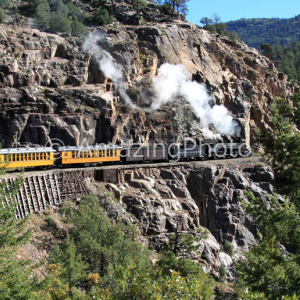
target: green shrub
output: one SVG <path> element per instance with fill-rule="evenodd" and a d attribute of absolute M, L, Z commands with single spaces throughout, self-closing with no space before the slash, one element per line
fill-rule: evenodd
<path fill-rule="evenodd" d="M 68 7 L 61 1 L 59 1 L 57 6 L 56 13 L 62 15 L 62 16 L 67 17 L 69 12 Z"/>
<path fill-rule="evenodd" d="M 0 0 L 0 7 L 5 8 L 7 8 L 10 2 L 10 0 Z"/>
<path fill-rule="evenodd" d="M 69 15 L 74 18 L 75 17 L 80 21 L 84 21 L 85 16 L 84 15 L 73 2 L 69 2 L 68 4 L 67 2 L 68 12 L 69 10 Z"/>
<path fill-rule="evenodd" d="M 50 18 L 50 7 L 47 1 L 46 0 L 42 2 L 37 6 L 36 11 L 35 19 L 37 23 L 37 25 L 43 29 L 45 29 L 48 27 Z"/>
<path fill-rule="evenodd" d="M 133 85 L 127 92 L 128 96 L 135 102 L 137 101 L 138 97 L 138 92 Z"/>
<path fill-rule="evenodd" d="M 72 35 L 79 37 L 83 34 L 85 34 L 87 30 L 86 29 L 85 25 L 82 22 L 78 21 L 77 17 L 75 17 L 77 16 L 73 17 L 72 24 L 71 22 Z"/>
<path fill-rule="evenodd" d="M 49 30 L 54 33 L 60 32 L 64 32 L 71 33 L 72 29 L 71 28 L 71 20 L 70 20 L 65 16 L 61 14 L 54 14 L 50 16 L 52 17 L 51 18 L 49 22 Z"/>
<path fill-rule="evenodd" d="M 226 240 L 223 247 L 225 253 L 226 253 L 231 257 L 232 257 L 234 253 L 233 251 L 233 247 L 231 243 L 227 240 Z"/>
<path fill-rule="evenodd" d="M 56 227 L 56 223 L 51 216 L 47 216 L 49 217 L 46 217 L 45 222 L 46 220 L 47 225 L 50 227 Z"/>
<path fill-rule="evenodd" d="M 6 17 L 6 16 L 2 8 L 0 6 L 0 23 L 3 23 L 5 21 Z"/>
<path fill-rule="evenodd" d="M 94 14 L 92 20 L 95 25 L 105 25 L 113 22 L 113 18 L 106 9 L 102 8 L 101 8 L 96 12 Z"/>
<path fill-rule="evenodd" d="M 219 270 L 220 278 L 220 282 L 225 282 L 226 276 L 226 269 L 224 265 L 222 263 Z"/>

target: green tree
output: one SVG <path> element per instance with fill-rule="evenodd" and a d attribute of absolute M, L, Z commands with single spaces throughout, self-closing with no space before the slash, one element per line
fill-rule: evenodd
<path fill-rule="evenodd" d="M 7 8 L 9 6 L 10 0 L 0 0 L 0 7 L 5 8 Z"/>
<path fill-rule="evenodd" d="M 22 178 L 20 178 L 11 186 L 9 188 L 3 180 L 0 184 L 0 265 L 0 299 L 38 299 L 35 293 L 39 289 L 39 284 L 35 277 L 34 281 L 29 279 L 33 267 L 29 260 L 20 260 L 16 259 L 16 248 L 27 243 L 31 235 L 32 232 L 24 229 L 27 219 L 21 220 L 16 220 L 16 204 L 11 201 L 7 204 L 6 199 L 14 199 L 14 196 L 17 192 L 22 182 Z"/>
<path fill-rule="evenodd" d="M 189 3 L 189 0 L 165 0 L 165 4 L 169 5 L 171 7 L 172 15 L 173 17 L 177 11 L 177 14 L 180 13 L 184 15 L 186 15 L 188 11 L 187 4 L 188 1 Z"/>
<path fill-rule="evenodd" d="M 270 125 L 273 130 L 260 133 L 260 138 L 269 162 L 278 175 L 277 185 L 276 183 L 277 190 L 289 197 L 282 200 L 274 196 L 270 201 L 263 201 L 256 199 L 251 193 L 247 194 L 251 204 L 245 205 L 246 210 L 255 220 L 259 229 L 258 244 L 250 249 L 249 253 L 245 254 L 246 259 L 241 262 L 237 265 L 236 270 L 240 283 L 246 287 L 250 288 L 255 295 L 263 295 L 269 299 L 281 299 L 288 296 L 295 297 L 300 297 L 300 215 L 299 211 L 300 205 L 300 164 L 299 160 L 300 146 L 300 101 L 299 94 L 296 94 L 291 103 L 279 99 L 272 110 L 273 115 Z"/>
<path fill-rule="evenodd" d="M 72 288 L 82 280 L 85 276 L 84 272 L 87 268 L 87 266 L 82 260 L 80 254 L 76 254 L 76 247 L 74 242 L 68 235 L 61 247 L 56 244 L 53 248 L 52 252 L 50 253 L 49 260 L 49 264 L 60 264 L 62 268 L 61 270 L 60 277 L 62 280 L 62 282 L 67 284 L 70 292 L 70 296 L 72 296 Z"/>
<path fill-rule="evenodd" d="M 213 20 L 207 17 L 203 17 L 202 19 L 201 17 L 200 23 L 204 25 L 204 26 L 208 25 L 212 25 L 213 24 Z"/>
<path fill-rule="evenodd" d="M 76 16 L 75 17 L 74 16 L 71 24 L 72 34 L 73 35 L 79 37 L 83 34 L 87 33 L 86 32 L 86 28 L 82 22 L 81 24 L 80 20 L 79 22 Z"/>
<path fill-rule="evenodd" d="M 225 282 L 226 278 L 226 269 L 224 265 L 222 263 L 219 270 L 220 278 L 220 282 Z"/>
<path fill-rule="evenodd" d="M 147 6 L 147 5 L 146 1 L 142 0 L 133 0 L 132 3 L 133 6 L 136 12 L 137 25 L 138 23 L 139 25 L 140 19 L 140 13 L 144 11 L 144 10 Z"/>
<path fill-rule="evenodd" d="M 74 3 L 70 1 L 70 2 L 67 3 L 67 5 L 68 11 L 70 16 L 74 18 L 76 17 L 79 21 L 83 22 L 85 18 L 85 16 Z"/>
<path fill-rule="evenodd" d="M 2 8 L 0 6 L 0 23 L 3 23 L 5 21 L 6 17 L 6 16 Z"/>
<path fill-rule="evenodd" d="M 262 43 L 260 49 L 261 47 L 262 53 L 262 54 L 266 56 L 272 60 L 275 60 L 276 58 L 276 53 L 271 45 L 266 43 Z"/>
<path fill-rule="evenodd" d="M 40 1 L 40 3 L 36 8 L 35 19 L 39 27 L 43 28 L 41 29 L 45 29 L 48 27 L 50 18 L 50 7 L 47 1 L 45 0 L 44 1 Z"/>
<path fill-rule="evenodd" d="M 54 33 L 61 32 L 71 33 L 72 30 L 71 25 L 71 21 L 69 18 L 62 14 L 56 13 L 57 14 L 52 14 L 49 23 L 49 30 Z"/>
<path fill-rule="evenodd" d="M 99 10 L 95 12 L 92 18 L 93 23 L 96 25 L 102 25 L 104 26 L 113 22 L 113 16 L 110 15 L 108 11 L 104 8 L 100 8 Z"/>
<path fill-rule="evenodd" d="M 229 33 L 227 31 L 227 26 L 225 23 L 221 22 L 220 23 L 221 19 L 218 15 L 214 14 L 212 19 L 205 17 L 204 17 L 199 21 L 204 25 L 203 27 L 204 29 L 209 31 L 212 33 L 217 33 L 221 35 L 229 35 Z"/>
<path fill-rule="evenodd" d="M 71 212 L 69 216 L 69 220 L 74 226 L 70 233 L 76 244 L 79 253 L 81 253 L 82 257 L 90 266 L 89 270 L 93 273 L 98 273 L 103 276 L 107 274 L 108 267 L 112 273 L 112 266 L 117 265 L 124 265 L 122 266 L 135 265 L 140 271 L 149 265 L 149 251 L 140 243 L 136 241 L 137 235 L 137 231 L 133 225 L 124 225 L 122 221 L 117 222 L 114 226 L 110 221 L 100 204 L 99 200 L 94 197 L 88 196 L 82 199 L 77 210 Z"/>

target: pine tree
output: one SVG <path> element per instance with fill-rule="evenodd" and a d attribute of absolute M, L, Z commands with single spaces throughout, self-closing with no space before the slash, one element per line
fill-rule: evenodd
<path fill-rule="evenodd" d="M 39 26 L 43 29 L 45 29 L 48 27 L 50 18 L 50 7 L 47 1 L 45 0 L 44 1 L 40 1 L 42 2 L 36 7 L 36 10 L 35 19 L 38 25 Z"/>
<path fill-rule="evenodd" d="M 83 34 L 86 33 L 86 28 L 83 23 L 82 23 L 79 21 L 78 20 L 76 16 L 74 16 L 71 25 L 72 31 L 72 35 L 79 37 Z"/>
<path fill-rule="evenodd" d="M 78 283 L 85 277 L 84 271 L 87 269 L 87 265 L 82 261 L 80 254 L 76 254 L 76 247 L 74 242 L 68 235 L 65 240 L 61 247 L 56 244 L 53 249 L 49 256 L 49 263 L 54 265 L 60 264 L 61 268 L 60 277 L 62 282 L 67 284 L 70 292 L 70 296 L 72 296 L 72 288 Z"/>
<path fill-rule="evenodd" d="M 16 252 L 16 248 L 21 245 L 26 244 L 31 235 L 31 232 L 24 230 L 26 219 L 22 220 L 16 220 L 16 204 L 10 200 L 7 204 L 7 199 L 14 199 L 14 196 L 17 192 L 23 178 L 19 178 L 12 186 L 8 187 L 4 181 L 1 182 L 0 187 L 0 299 L 38 299 L 34 292 L 38 290 L 38 284 L 37 280 L 31 280 L 29 279 L 32 269 L 30 261 L 24 260 L 18 260 L 15 258 Z"/>
<path fill-rule="evenodd" d="M 299 160 L 300 148 L 300 101 L 299 94 L 296 94 L 293 99 L 293 104 L 279 99 L 275 105 L 273 111 L 273 117 L 270 124 L 272 131 L 260 133 L 260 139 L 264 147 L 267 156 L 273 168 L 277 173 L 277 191 L 279 191 L 287 196 L 283 201 L 274 196 L 270 201 L 261 201 L 257 199 L 251 193 L 247 194 L 251 204 L 245 205 L 245 209 L 255 220 L 259 230 L 258 240 L 258 244 L 250 249 L 249 253 L 245 254 L 246 259 L 238 264 L 236 270 L 240 283 L 249 288 L 258 296 L 264 295 L 267 299 L 281 299 L 288 296 L 295 297 L 300 297 L 300 192 L 300 164 Z"/>
<path fill-rule="evenodd" d="M 138 25 L 140 21 L 140 14 L 147 6 L 147 5 L 146 1 L 142 0 L 133 0 L 132 3 L 133 6 L 136 11 L 136 15 L 137 23 Z"/>
<path fill-rule="evenodd" d="M 6 16 L 2 8 L 0 6 L 0 23 L 3 23 L 5 21 L 6 17 Z"/>

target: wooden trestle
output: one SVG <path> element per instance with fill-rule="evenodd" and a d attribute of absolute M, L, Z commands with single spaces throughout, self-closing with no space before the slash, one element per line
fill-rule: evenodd
<path fill-rule="evenodd" d="M 18 191 L 12 194 L 9 193 L 9 188 L 18 179 L 14 178 L 2 179 L 1 182 L 5 180 L 7 188 L 7 193 L 5 196 L 5 201 L 8 206 L 11 201 L 15 201 L 16 205 L 16 217 L 22 219 L 31 213 L 42 211 L 52 206 L 61 204 L 63 200 L 75 198 L 88 193 L 88 191 L 84 183 L 84 175 L 83 171 L 65 171 L 49 174 L 37 175 L 23 178 L 23 182 Z"/>

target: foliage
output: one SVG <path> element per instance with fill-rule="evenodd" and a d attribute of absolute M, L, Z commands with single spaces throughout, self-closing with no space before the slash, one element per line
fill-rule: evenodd
<path fill-rule="evenodd" d="M 271 45 L 266 43 L 262 43 L 260 47 L 262 51 L 262 54 L 266 56 L 272 60 L 274 60 L 276 58 L 276 54 L 274 50 Z"/>
<path fill-rule="evenodd" d="M 139 25 L 140 19 L 140 12 L 144 11 L 146 9 L 147 5 L 146 1 L 142 0 L 133 0 L 132 2 L 132 6 L 133 6 L 136 12 L 137 25 L 138 23 Z"/>
<path fill-rule="evenodd" d="M 71 25 L 72 35 L 75 36 L 79 37 L 87 32 L 86 28 L 84 24 L 82 22 L 78 21 L 77 17 L 75 16 L 72 21 Z"/>
<path fill-rule="evenodd" d="M 35 16 L 36 23 L 40 28 L 44 30 L 48 30 L 53 33 L 62 32 L 72 33 L 72 35 L 79 37 L 86 32 L 86 28 L 81 21 L 85 18 L 78 8 L 71 1 L 66 5 L 60 0 L 31 0 L 30 4 L 32 12 Z"/>
<path fill-rule="evenodd" d="M 61 267 L 61 270 L 59 276 L 63 284 L 67 284 L 70 291 L 70 296 L 72 295 L 71 292 L 73 287 L 82 280 L 85 276 L 83 272 L 86 270 L 87 266 L 82 260 L 80 254 L 76 255 L 76 247 L 73 241 L 68 235 L 62 246 L 54 245 L 53 249 L 49 256 L 49 263 L 57 265 L 58 263 Z"/>
<path fill-rule="evenodd" d="M 5 21 L 6 17 L 6 16 L 2 8 L 0 6 L 0 23 L 3 23 Z"/>
<path fill-rule="evenodd" d="M 289 45 L 294 41 L 299 41 L 300 25 L 300 15 L 287 19 L 271 18 L 267 18 L 241 19 L 236 21 L 226 22 L 228 31 L 235 31 L 245 43 L 252 47 L 259 48 L 262 43 L 267 43 L 273 46 L 277 45 L 285 46 Z"/>
<path fill-rule="evenodd" d="M 47 1 L 45 0 L 43 1 L 39 1 L 41 2 L 37 5 L 35 15 L 35 19 L 38 25 L 41 29 L 45 29 L 48 27 L 50 19 L 50 7 Z"/>
<path fill-rule="evenodd" d="M 220 282 L 225 282 L 226 276 L 226 269 L 224 265 L 222 263 L 219 270 L 220 278 Z"/>
<path fill-rule="evenodd" d="M 111 266 L 118 265 L 128 266 L 134 264 L 137 268 L 141 270 L 149 266 L 149 252 L 141 243 L 134 241 L 137 237 L 137 231 L 133 225 L 124 225 L 122 221 L 118 221 L 116 225 L 112 225 L 104 210 L 101 207 L 98 199 L 89 196 L 82 199 L 77 210 L 70 213 L 69 220 L 74 226 L 69 233 L 76 243 L 78 252 L 81 253 L 82 257 L 90 266 L 89 270 L 94 273 L 98 273 L 106 276 L 108 271 L 112 272 Z"/>
<path fill-rule="evenodd" d="M 0 0 L 0 7 L 5 8 L 7 8 L 9 6 L 10 0 Z"/>
<path fill-rule="evenodd" d="M 53 14 L 50 19 L 49 24 L 49 31 L 54 33 L 61 32 L 71 33 L 71 20 L 62 14 Z"/>
<path fill-rule="evenodd" d="M 138 96 L 139 94 L 135 87 L 133 85 L 127 92 L 128 96 L 135 102 L 138 100 Z"/>
<path fill-rule="evenodd" d="M 95 25 L 104 25 L 102 26 L 109 24 L 113 22 L 113 18 L 105 8 L 100 8 L 99 10 L 94 13 L 92 20 Z"/>
<path fill-rule="evenodd" d="M 204 25 L 203 27 L 204 29 L 209 31 L 212 33 L 217 33 L 221 35 L 229 35 L 229 33 L 227 31 L 227 27 L 226 23 L 221 22 L 220 23 L 221 19 L 218 15 L 215 14 L 212 19 L 205 17 L 204 17 L 199 21 Z"/>
<path fill-rule="evenodd" d="M 273 117 L 270 125 L 273 131 L 260 133 L 260 138 L 274 170 L 278 172 L 279 180 L 281 184 L 277 185 L 277 189 L 290 197 L 283 201 L 274 196 L 270 201 L 261 201 L 255 198 L 252 193 L 248 193 L 250 204 L 245 205 L 246 212 L 252 215 L 259 229 L 258 244 L 250 249 L 249 253 L 245 253 L 246 259 L 237 265 L 236 270 L 240 284 L 247 288 L 249 288 L 252 296 L 263 297 L 270 299 L 286 299 L 289 297 L 295 298 L 300 296 L 299 284 L 300 280 L 300 212 L 299 214 L 300 203 L 299 199 L 300 193 L 299 157 L 300 149 L 300 133 L 298 129 L 300 124 L 300 117 L 299 110 L 300 106 L 299 95 L 295 95 L 292 104 L 279 99 L 273 109 Z"/>
<path fill-rule="evenodd" d="M 291 103 L 278 99 L 273 108 L 273 116 L 270 125 L 273 130 L 260 133 L 260 138 L 265 150 L 266 156 L 268 156 L 274 170 L 279 173 L 278 187 L 280 192 L 290 196 L 292 201 L 299 210 L 300 206 L 300 163 L 299 159 L 300 147 L 299 149 L 300 141 L 300 134 L 299 130 L 300 126 L 300 94 L 295 94 Z"/>
<path fill-rule="evenodd" d="M 285 46 L 275 45 L 274 50 L 276 54 L 275 63 L 277 68 L 281 71 L 288 75 L 290 81 L 291 80 L 295 80 L 299 82 L 300 82 L 300 43 L 299 41 L 295 41 L 290 44 L 291 45 Z"/>
<path fill-rule="evenodd" d="M 170 270 L 179 271 L 181 275 L 185 277 L 189 274 L 197 274 L 199 271 L 199 266 L 193 261 L 186 256 L 191 255 L 197 251 L 201 245 L 200 242 L 202 238 L 206 238 L 206 233 L 200 227 L 198 234 L 195 235 L 182 233 L 177 232 L 169 237 L 169 242 L 164 242 L 157 264 L 158 270 L 161 274 L 165 275 L 169 274 Z"/>
<path fill-rule="evenodd" d="M 9 195 L 13 198 L 22 182 L 21 176 L 12 186 L 8 187 L 4 181 L 0 183 L 0 224 L 1 222 L 0 231 L 0 299 L 38 299 L 33 292 L 38 289 L 39 285 L 38 281 L 34 278 L 33 280 L 29 280 L 29 276 L 34 266 L 31 266 L 30 261 L 24 260 L 17 260 L 15 257 L 16 253 L 16 249 L 18 246 L 26 244 L 31 235 L 31 232 L 24 230 L 26 219 L 22 220 L 17 220 L 15 216 L 16 206 L 12 201 L 8 206 L 6 203 L 5 197 L 10 198 Z"/>
<path fill-rule="evenodd" d="M 184 14 L 182 15 L 186 16 L 188 12 L 187 3 L 190 0 L 165 0 L 164 4 L 169 6 L 171 8 L 171 12 L 173 16 L 176 14 Z"/>
<path fill-rule="evenodd" d="M 225 240 L 223 247 L 225 253 L 226 253 L 231 257 L 232 257 L 234 253 L 233 251 L 233 247 L 231 243 L 227 240 Z"/>
<path fill-rule="evenodd" d="M 74 3 L 70 1 L 70 2 L 67 3 L 67 7 L 69 12 L 69 15 L 74 18 L 75 18 L 79 19 L 77 20 L 83 22 L 85 18 L 85 16 L 78 8 Z"/>

